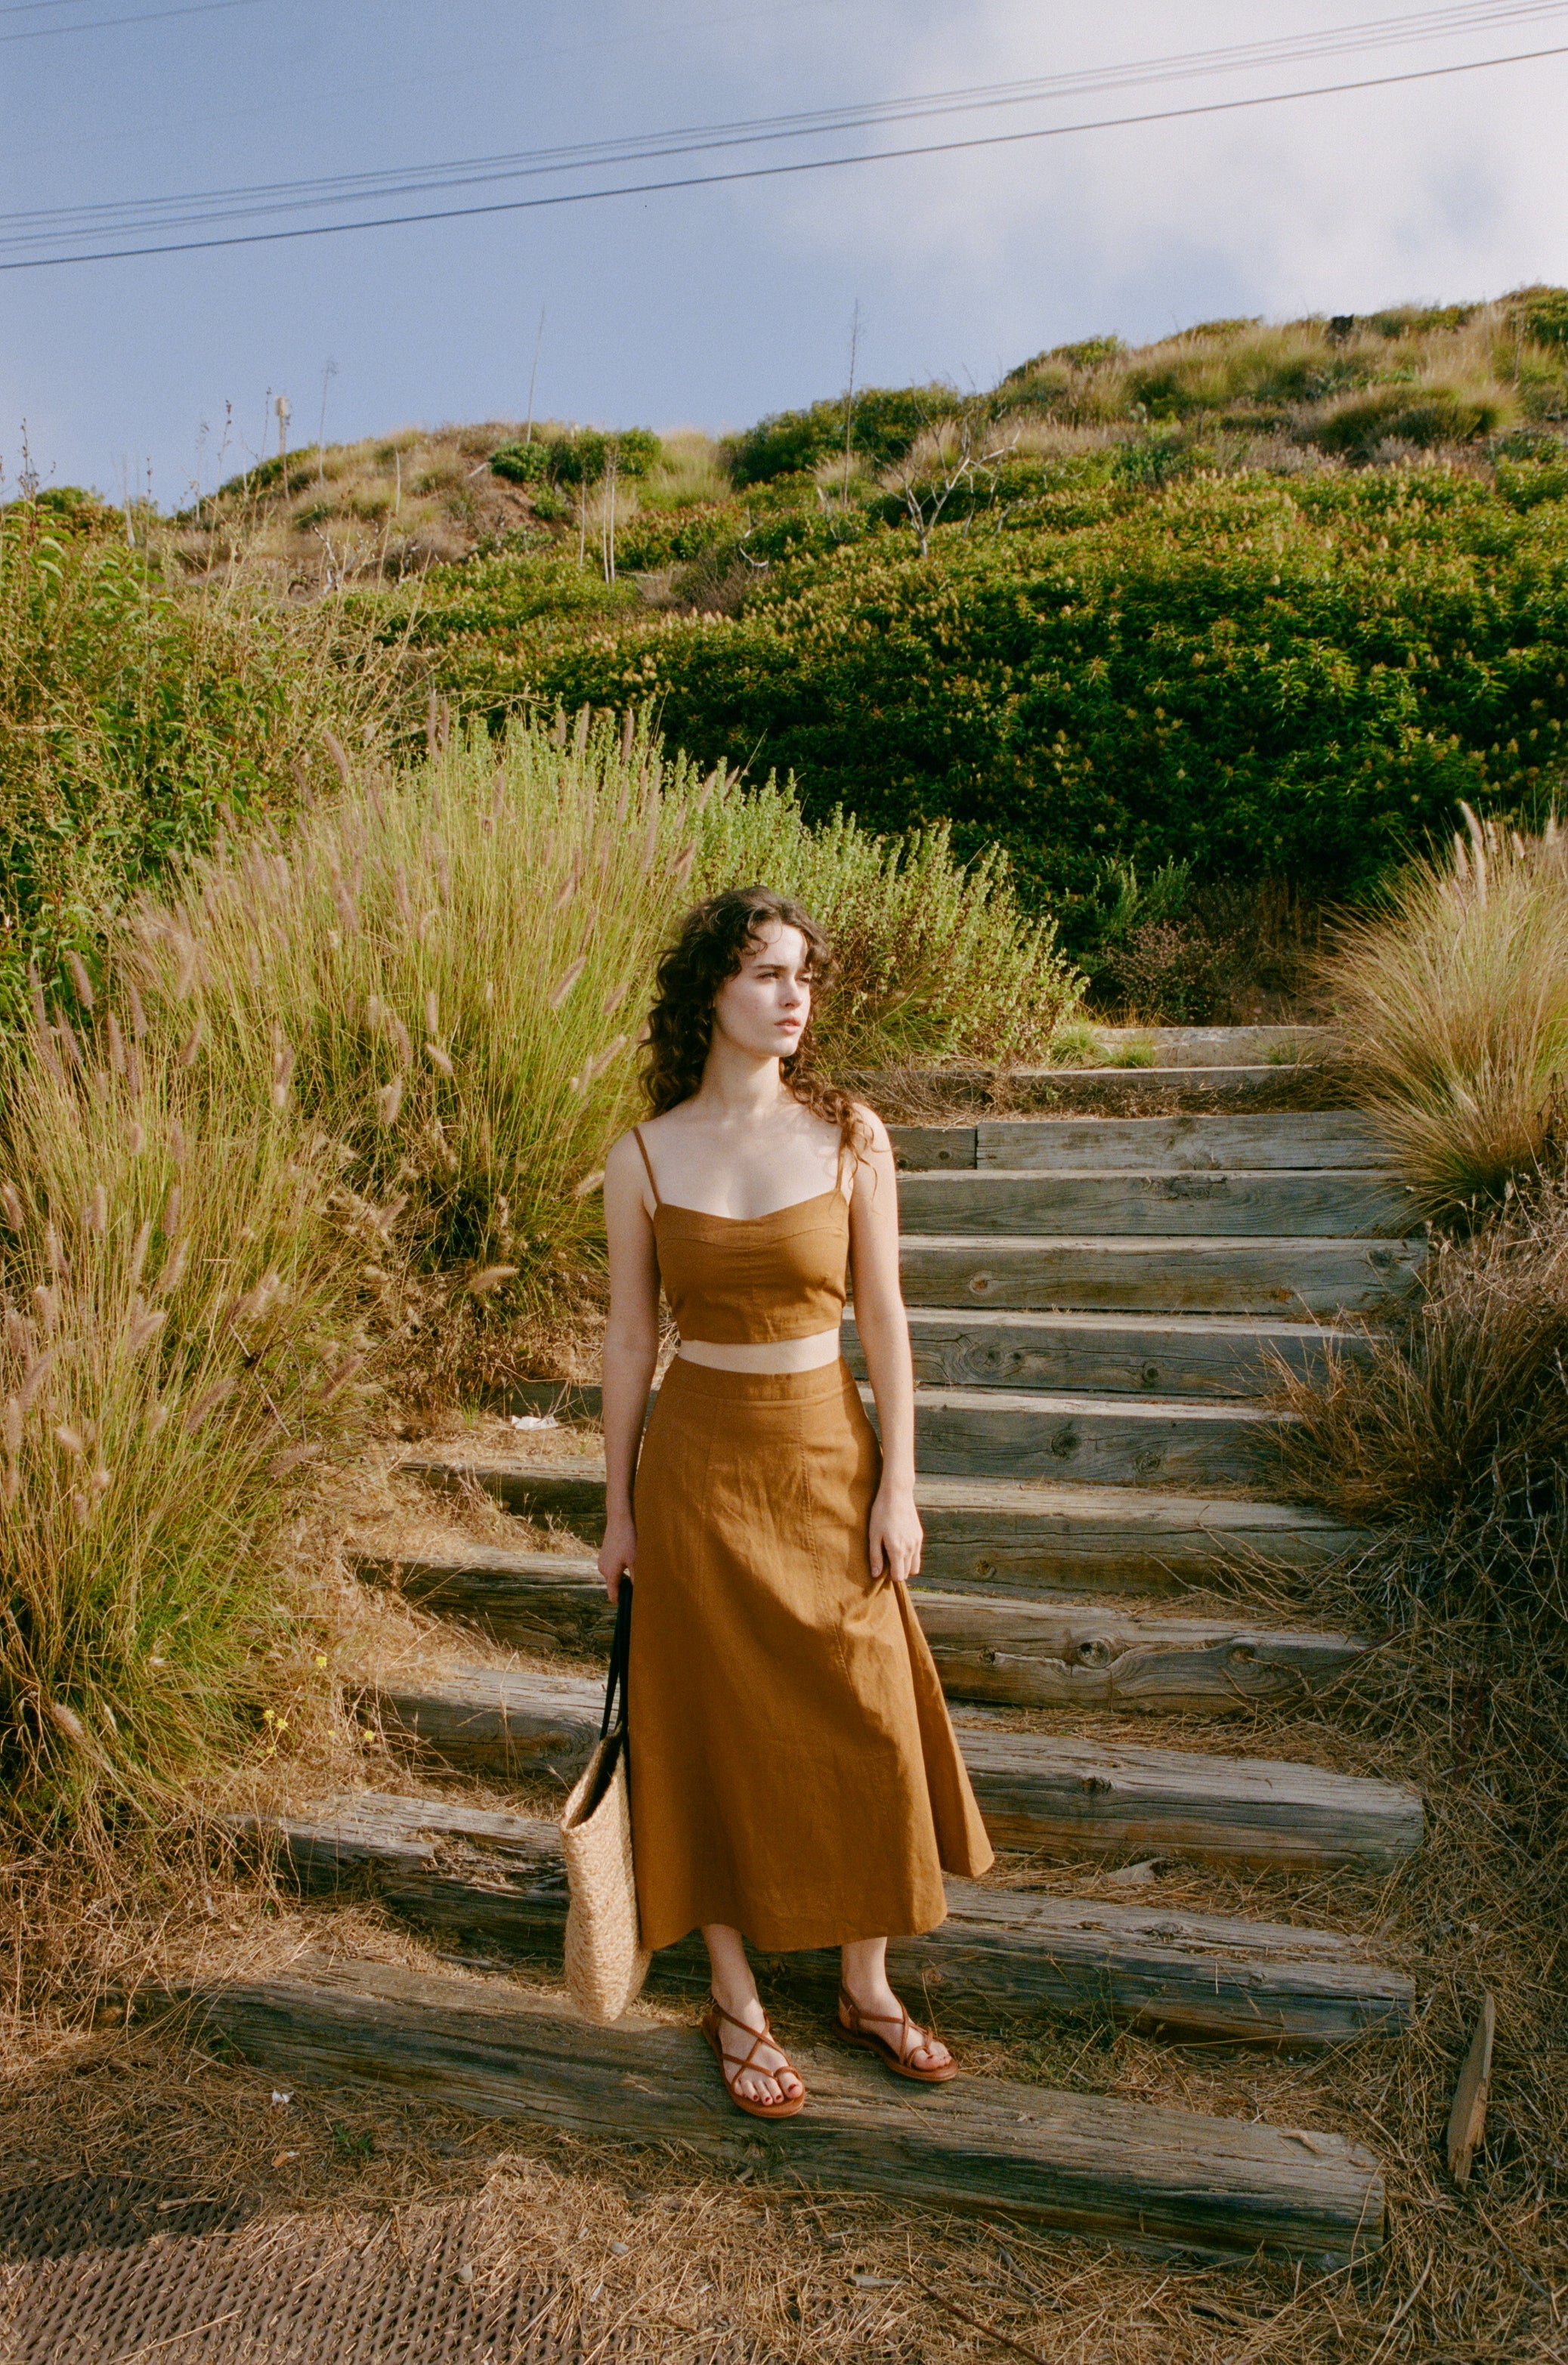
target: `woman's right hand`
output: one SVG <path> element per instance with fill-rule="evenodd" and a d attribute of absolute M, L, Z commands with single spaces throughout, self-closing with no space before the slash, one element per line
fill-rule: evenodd
<path fill-rule="evenodd" d="M 605 1584 L 608 1597 L 612 1604 L 617 1600 L 622 1574 L 634 1574 L 636 1539 L 633 1519 L 629 1511 L 610 1517 L 607 1523 L 606 1533 L 595 1564 Z"/>

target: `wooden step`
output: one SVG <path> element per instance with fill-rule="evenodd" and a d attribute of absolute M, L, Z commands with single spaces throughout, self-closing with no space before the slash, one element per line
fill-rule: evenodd
<path fill-rule="evenodd" d="M 1344 1093 L 1310 1068 L 1267 1060 L 1174 1067 L 1113 1065 L 1095 1068 L 1040 1068 L 1002 1070 L 979 1067 L 935 1071 L 894 1069 L 846 1071 L 837 1081 L 873 1106 L 907 1107 L 912 1095 L 938 1098 L 945 1106 L 991 1114 L 999 1099 L 1007 1112 L 1100 1111 L 1222 1111 L 1237 1107 L 1266 1111 L 1334 1107 L 1341 1104 Z"/>
<path fill-rule="evenodd" d="M 1292 1418 L 1244 1403 L 1017 1391 L 921 1388 L 915 1397 L 916 1452 L 920 1467 L 933 1476 L 1063 1478 L 1098 1485 L 1249 1486 L 1278 1475 L 1278 1429 Z"/>
<path fill-rule="evenodd" d="M 917 1583 L 911 1594 L 949 1697 L 1011 1706 L 1060 1705 L 1217 1713 L 1249 1709 L 1264 1698 L 1299 1697 L 1342 1677 L 1364 1655 L 1366 1644 L 1350 1636 L 1261 1628 L 1235 1617 L 1152 1618 L 1126 1605 L 1051 1604 L 935 1591 Z M 607 1653 L 614 1616 L 592 1561 L 465 1544 L 445 1556 L 394 1561 L 375 1553 L 350 1553 L 351 1564 L 361 1577 L 391 1585 L 428 1609 L 468 1621 L 512 1646 L 542 1653 L 563 1648 Z"/>
<path fill-rule="evenodd" d="M 916 1306 L 909 1310 L 909 1330 L 917 1384 L 936 1386 L 1229 1399 L 1271 1395 L 1281 1386 L 1281 1367 L 1302 1376 L 1319 1373 L 1330 1356 L 1361 1362 L 1371 1353 L 1371 1343 L 1364 1330 L 1263 1317 L 1170 1316 Z M 857 1378 L 866 1374 L 853 1313 L 846 1317 L 843 1351 Z"/>
<path fill-rule="evenodd" d="M 969 1126 L 893 1126 L 890 1129 L 898 1163 L 906 1171 L 963 1170 L 1128 1171 L 1132 1172 L 1383 1168 L 1387 1162 L 1386 1147 L 1370 1119 L 1354 1111 L 1190 1114 L 1125 1118 L 984 1119 Z"/>
<path fill-rule="evenodd" d="M 908 1304 L 950 1309 L 967 1303 L 1034 1309 L 1285 1315 L 1294 1319 L 1369 1312 L 1411 1289 L 1426 1252 L 1424 1242 L 1371 1239 L 1182 1237 L 968 1237 L 949 1235 L 905 1237 L 900 1245 L 903 1292 Z"/>
<path fill-rule="evenodd" d="M 936 1386 L 1028 1388 L 1190 1397 L 1265 1395 L 1279 1388 L 1281 1364 L 1301 1375 L 1319 1373 L 1329 1354 L 1360 1362 L 1372 1352 L 1365 1330 L 1282 1318 L 1213 1316 L 1151 1316 L 917 1306 L 909 1309 L 909 1329 L 917 1383 Z M 505 1409 L 515 1414 L 552 1413 L 564 1421 L 599 1421 L 602 1393 L 596 1383 L 514 1382 L 506 1392 Z M 844 1317 L 844 1353 L 857 1379 L 867 1375 L 852 1310 Z"/>
<path fill-rule="evenodd" d="M 1115 1238 L 1251 1238 L 1265 1234 L 1283 1239 L 1402 1238 L 1416 1226 L 1409 1192 L 1393 1177 L 1374 1171 L 1261 1171 L 1025 1170 L 989 1170 L 902 1173 L 899 1179 L 899 1213 L 903 1235 L 1031 1237 L 1045 1233 Z M 1280 1259 L 1281 1277 L 1290 1279 L 1289 1252 Z"/>
<path fill-rule="evenodd" d="M 1404 1974 L 1368 1961 L 1364 1945 L 1339 1933 L 1133 1904 L 1022 1894 L 957 1879 L 947 1881 L 948 1919 L 934 1932 L 890 1944 L 893 1978 L 938 2005 L 1012 2023 L 1020 2012 L 1111 2012 L 1120 2021 L 1189 2041 L 1316 2046 L 1401 2033 L 1413 2016 L 1414 1983 Z M 537 1818 L 372 1792 L 348 1794 L 248 1828 L 274 1838 L 300 1885 L 322 1890 L 367 1873 L 386 1905 L 428 1927 L 557 1966 L 561 1962 L 567 1894 L 557 1826 Z M 816 1949 L 764 1960 L 767 1988 L 831 2012 L 840 1975 L 837 1949 Z M 705 1949 L 697 1933 L 655 1956 L 649 1980 L 653 1992 L 702 1997 L 711 1979 Z"/>
<path fill-rule="evenodd" d="M 943 1588 L 1011 1594 L 1167 1593 L 1203 1585 L 1217 1574 L 1311 1572 L 1367 1546 L 1368 1535 L 1313 1508 L 1233 1498 L 1014 1480 L 922 1477 L 915 1494 L 925 1532 L 924 1578 Z M 532 1465 L 451 1451 L 407 1458 L 398 1466 L 440 1489 L 478 1485 L 516 1514 L 549 1522 L 597 1546 L 604 1533 L 603 1463 L 585 1460 Z"/>
<path fill-rule="evenodd" d="M 972 2077 L 934 2090 L 890 2082 L 878 2066 L 840 2047 L 794 2055 L 812 2100 L 799 2117 L 777 2124 L 740 2116 L 723 2095 L 711 2057 L 696 2030 L 625 2022 L 608 2029 L 584 2023 L 563 2000 L 501 1983 L 437 1978 L 385 1964 L 319 1964 L 185 1992 L 195 2034 L 294 2086 L 367 2081 L 469 2111 L 615 2144 L 691 2145 L 724 2166 L 776 2169 L 791 2181 L 835 2191 L 876 2191 L 939 2210 L 989 2210 L 1092 2236 L 1244 2256 L 1259 2251 L 1337 2261 L 1377 2247 L 1383 2235 L 1384 2189 L 1375 2159 L 1337 2135 L 1285 2129 Z M 169 1996 L 143 1994 L 143 2011 L 167 2011 Z"/>
<path fill-rule="evenodd" d="M 1294 1764 L 1090 1743 L 964 1723 L 958 1739 L 992 1843 L 1070 1856 L 1141 1852 L 1222 1863 L 1305 1868 L 1344 1865 L 1390 1871 L 1419 1844 L 1423 1814 L 1418 1794 L 1404 1788 Z M 546 1768 L 565 1784 L 580 1770 L 599 1735 L 603 1688 L 596 1679 L 538 1676 L 513 1670 L 474 1666 L 442 1676 L 393 1675 L 362 1687 L 360 1698 L 378 1713 L 386 1737 L 456 1767 L 505 1774 Z"/>
<path fill-rule="evenodd" d="M 1207 1026 L 1092 1026 L 1094 1037 L 1109 1055 L 1146 1052 L 1159 1069 L 1205 1067 L 1216 1061 L 1261 1061 L 1292 1066 L 1331 1053 L 1338 1040 L 1338 1030 L 1328 1026 L 1286 1023 Z"/>

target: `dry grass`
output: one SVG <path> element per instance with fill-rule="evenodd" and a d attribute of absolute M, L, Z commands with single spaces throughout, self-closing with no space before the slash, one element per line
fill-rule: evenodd
<path fill-rule="evenodd" d="M 1526 839 L 1495 823 L 1480 824 L 1466 807 L 1469 836 L 1456 838 L 1451 864 L 1420 861 L 1403 873 L 1375 912 L 1344 921 L 1322 979 L 1342 1035 L 1344 1073 L 1356 1100 L 1374 1115 L 1424 1214 L 1448 1219 L 1498 1203 L 1514 1179 L 1540 1173 L 1560 1156 L 1563 1090 L 1568 1082 L 1568 841 L 1553 821 L 1540 838 Z"/>
<path fill-rule="evenodd" d="M 1400 1622 L 1397 1646 L 1327 1699 L 1225 1723 L 1031 1713 L 1004 1719 L 1033 1729 L 1301 1759 L 1419 1785 L 1429 1801 L 1429 1839 L 1414 1864 L 1388 1881 L 1165 1866 L 1151 1894 L 1166 1906 L 1354 1928 L 1418 1979 L 1418 2022 L 1408 2038 L 1294 2057 L 1167 2046 L 1093 2019 L 943 2024 L 971 2070 L 1172 2107 L 1340 2130 L 1375 2148 L 1390 2169 L 1389 2247 L 1354 2274 L 1148 2259 L 1008 2224 L 1004 2206 L 982 2224 L 869 2199 L 812 2199 L 772 2182 L 737 2184 L 694 2157 L 482 2124 L 379 2090 L 305 2092 L 274 2108 L 271 2080 L 190 2059 L 177 2038 L 92 2024 L 94 1996 L 140 1982 L 261 1974 L 308 1954 L 364 1956 L 486 1978 L 483 1963 L 436 1952 L 370 1901 L 300 1900 L 246 1872 L 198 1829 L 167 1864 L 155 1900 L 128 1885 L 41 1916 L 16 1882 L 6 1900 L 35 2011 L 15 2022 L 6 2130 L 17 2181 L 111 2168 L 160 2175 L 171 2190 L 243 2197 L 261 2223 L 331 2211 L 371 2216 L 483 2198 L 534 2271 L 565 2275 L 587 2332 L 641 2324 L 652 2355 L 708 2359 L 726 2334 L 753 2359 L 1002 2358 L 1016 2351 L 1099 2365 L 1243 2365 L 1271 2353 L 1302 2365 L 1514 2365 L 1559 2354 L 1568 2255 L 1557 2198 L 1568 2154 L 1568 2089 L 1553 1963 L 1561 1916 L 1558 1774 L 1542 1780 L 1539 1685 L 1529 1637 L 1500 1637 L 1463 1597 Z M 435 1502 L 390 1472 L 393 1440 L 358 1473 L 334 1475 L 298 1552 L 320 1567 L 346 1530 L 378 1519 L 404 1541 L 520 1539 L 517 1525 L 477 1498 Z M 277 1807 L 354 1783 L 429 1792 L 432 1777 L 346 1732 L 302 1723 L 283 1751 L 229 1789 L 229 1803 Z M 1498 2062 L 1486 2148 L 1462 2194 L 1441 2168 L 1441 2133 L 1454 2071 L 1484 1985 L 1499 1997 Z M 341 1602 L 339 1664 L 369 1649 L 410 1670 L 483 1656 L 487 1647 L 388 1597 Z M 1393 1607 L 1385 1568 L 1333 1574 L 1281 1604 L 1316 1622 L 1372 1626 Z M 1119 1890 L 1102 1870 L 1012 1855 L 993 1877 L 1014 1886 L 1110 1897 Z M 786 2043 L 806 2050 L 822 2038 L 812 2014 L 784 2001 L 774 2014 Z M 553 1802 L 536 1785 L 484 1793 L 537 1813 Z M 551 1983 L 549 1967 L 517 1967 L 522 1984 Z M 569 1431 L 528 1441 L 577 1452 Z M 686 2008 L 656 2006 L 654 2019 L 688 2022 Z"/>

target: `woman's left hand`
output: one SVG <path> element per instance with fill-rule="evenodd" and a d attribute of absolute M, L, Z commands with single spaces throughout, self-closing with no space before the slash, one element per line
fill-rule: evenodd
<path fill-rule="evenodd" d="M 920 1571 L 924 1537 L 912 1487 L 884 1488 L 879 1489 L 872 1506 L 868 1525 L 869 1566 L 873 1577 L 886 1576 L 906 1583 Z"/>

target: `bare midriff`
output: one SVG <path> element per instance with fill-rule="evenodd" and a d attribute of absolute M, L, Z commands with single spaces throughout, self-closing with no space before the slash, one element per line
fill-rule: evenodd
<path fill-rule="evenodd" d="M 813 1370 L 836 1362 L 841 1354 L 841 1335 L 837 1328 L 798 1339 L 730 1344 L 682 1339 L 677 1351 L 681 1358 L 710 1368 L 753 1374 L 782 1374 Z"/>

